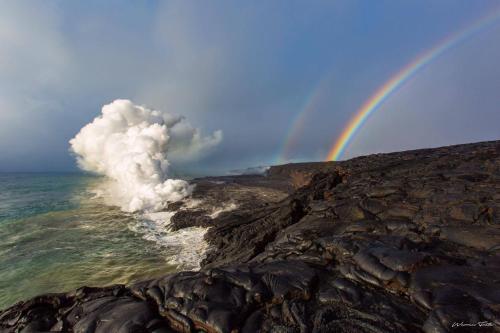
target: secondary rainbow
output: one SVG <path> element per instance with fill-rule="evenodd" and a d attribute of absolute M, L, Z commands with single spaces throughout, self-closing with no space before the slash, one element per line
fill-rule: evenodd
<path fill-rule="evenodd" d="M 500 10 L 497 10 L 493 13 L 485 16 L 478 20 L 473 24 L 443 40 L 431 49 L 417 57 L 398 72 L 380 87 L 361 107 L 350 121 L 329 151 L 326 160 L 331 160 L 335 161 L 340 158 L 354 137 L 369 117 L 374 112 L 379 109 L 381 105 L 405 83 L 413 77 L 423 68 L 428 65 L 435 59 L 461 42 L 484 29 L 494 23 L 500 18 Z"/>
<path fill-rule="evenodd" d="M 330 77 L 329 73 L 321 79 L 306 97 L 304 105 L 291 121 L 291 125 L 284 140 L 283 147 L 280 152 L 275 161 L 278 164 L 289 162 L 291 153 L 296 144 L 299 140 L 304 128 L 304 124 L 309 115 L 315 110 L 321 99 L 326 83 Z"/>

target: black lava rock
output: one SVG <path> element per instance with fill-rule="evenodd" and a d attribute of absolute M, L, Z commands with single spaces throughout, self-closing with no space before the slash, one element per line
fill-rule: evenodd
<path fill-rule="evenodd" d="M 205 238 L 211 246 L 200 271 L 174 273 L 161 278 L 124 286 L 101 288 L 82 288 L 72 293 L 40 296 L 0 312 L 0 332 L 331 332 L 500 332 L 500 141 L 359 157 L 344 162 L 310 163 L 272 167 L 265 176 L 200 179 L 195 195 L 212 203 L 227 199 L 238 203 L 238 208 L 207 220 L 208 208 L 182 209 L 174 219 L 175 228 L 190 226 L 211 226 Z"/>

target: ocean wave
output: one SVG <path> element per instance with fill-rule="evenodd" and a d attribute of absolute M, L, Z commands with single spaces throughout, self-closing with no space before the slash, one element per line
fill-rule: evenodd
<path fill-rule="evenodd" d="M 171 219 L 175 212 L 152 212 L 148 213 L 137 214 L 137 222 L 129 225 L 131 230 L 142 235 L 143 239 L 153 242 L 166 251 L 166 259 L 169 264 L 174 265 L 181 269 L 198 270 L 203 259 L 208 249 L 209 245 L 204 239 L 207 228 L 193 227 L 172 231 L 169 227 Z"/>

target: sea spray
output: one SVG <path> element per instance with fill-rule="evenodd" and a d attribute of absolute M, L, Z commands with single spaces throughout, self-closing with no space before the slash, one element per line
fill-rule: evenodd
<path fill-rule="evenodd" d="M 175 215 L 176 211 L 161 211 L 155 212 L 149 211 L 139 211 L 132 213 L 123 212 L 124 216 L 130 217 L 130 221 L 127 224 L 127 228 L 136 235 L 148 242 L 159 252 L 163 253 L 164 259 L 168 266 L 175 267 L 179 269 L 195 270 L 199 269 L 202 261 L 209 246 L 204 237 L 208 228 L 196 227 L 192 227 L 176 230 L 171 230 L 171 218 Z M 111 180 L 104 178 L 95 182 L 92 187 L 88 189 L 92 201 L 104 204 L 108 206 L 116 206 L 114 203 L 113 191 L 106 190 L 115 183 Z M 201 199 L 184 198 L 182 206 L 180 210 L 195 208 L 203 203 Z M 144 248 L 145 252 L 151 251 L 151 248 Z M 214 208 L 214 210 L 222 208 Z"/>
<path fill-rule="evenodd" d="M 192 193 L 192 187 L 184 180 L 168 178 L 170 160 L 185 160 L 193 159 L 208 151 L 221 141 L 222 134 L 219 130 L 204 138 L 198 129 L 194 128 L 182 117 L 136 105 L 128 100 L 116 100 L 102 108 L 102 114 L 81 129 L 79 133 L 70 141 L 71 151 L 76 155 L 79 168 L 108 177 L 112 182 L 106 188 L 112 192 L 112 199 L 126 212 L 145 211 L 158 211 L 164 209 L 169 202 L 181 200 Z"/>
<path fill-rule="evenodd" d="M 95 199 L 99 199 L 107 205 L 118 206 L 125 212 L 132 213 L 133 219 L 129 224 L 129 229 L 149 241 L 162 248 L 165 253 L 165 258 L 168 263 L 184 269 L 197 269 L 208 246 L 204 240 L 205 228 L 190 228 L 174 231 L 169 230 L 170 219 L 176 212 L 164 211 L 169 202 L 184 200 L 184 206 L 200 204 L 195 200 L 187 198 L 194 188 L 185 180 L 169 178 L 170 162 L 186 162 L 197 158 L 208 152 L 221 141 L 222 135 L 220 131 L 216 131 L 212 135 L 204 136 L 183 117 L 133 104 L 130 100 L 116 100 L 102 108 L 102 113 L 90 123 L 83 127 L 80 131 L 70 142 L 72 152 L 76 155 L 79 168 L 105 177 L 91 189 Z"/>
<path fill-rule="evenodd" d="M 200 268 L 200 264 L 209 246 L 203 237 L 208 229 L 200 227 L 190 227 L 174 231 L 170 230 L 171 218 L 176 212 L 153 212 L 143 214 L 137 217 L 138 223 L 130 224 L 129 228 L 136 233 L 141 234 L 143 238 L 154 243 L 165 250 L 166 254 L 166 261 L 170 264 L 183 269 L 196 270 Z"/>

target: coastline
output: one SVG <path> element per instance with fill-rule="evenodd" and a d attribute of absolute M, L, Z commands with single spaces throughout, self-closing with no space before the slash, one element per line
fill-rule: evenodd
<path fill-rule="evenodd" d="M 44 295 L 17 304 L 0 312 L 0 328 L 2 332 L 30 331 L 143 332 L 189 332 L 196 329 L 211 332 L 300 332 L 337 330 L 341 332 L 447 332 L 460 323 L 492 322 L 486 329 L 500 331 L 500 315 L 495 304 L 500 304 L 499 283 L 496 279 L 500 269 L 500 140 L 480 143 L 366 156 L 340 162 L 302 163 L 271 167 L 265 176 L 241 176 L 209 177 L 192 180 L 196 187 L 192 199 L 204 198 L 204 205 L 179 209 L 185 202 L 176 204 L 170 227 L 178 230 L 191 227 L 210 227 L 205 235 L 209 247 L 199 271 L 180 272 L 130 285 L 99 288 L 83 287 L 72 293 Z M 215 205 L 222 207 L 222 211 L 211 217 Z M 235 205 L 224 211 L 224 203 Z"/>

